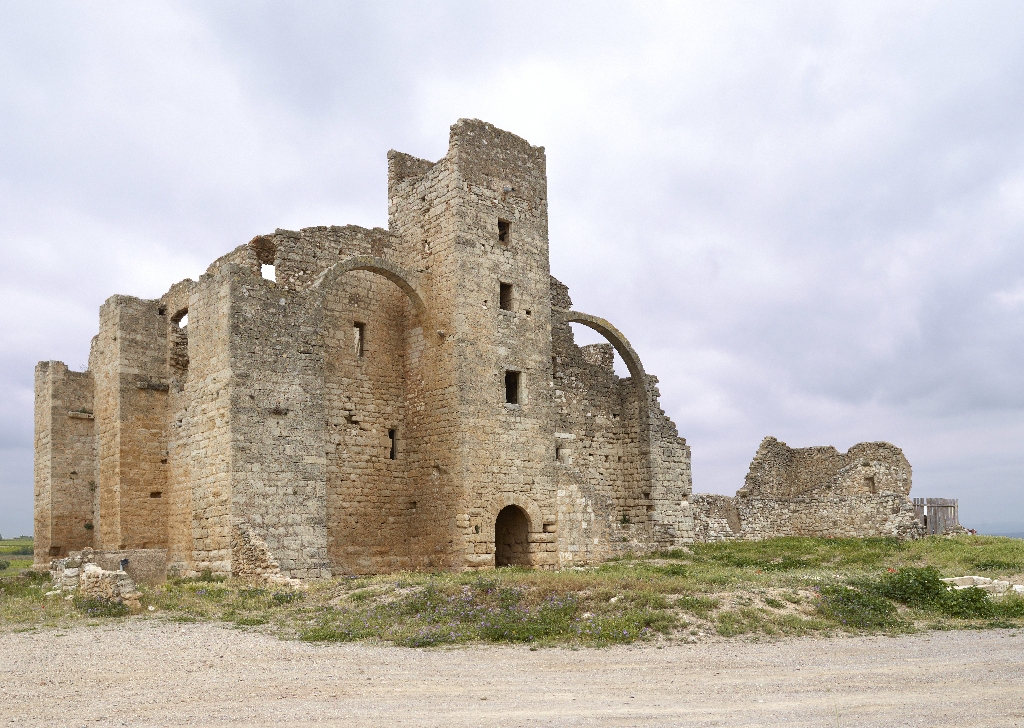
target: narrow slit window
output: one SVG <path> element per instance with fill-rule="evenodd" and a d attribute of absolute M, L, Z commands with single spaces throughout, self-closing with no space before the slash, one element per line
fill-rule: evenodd
<path fill-rule="evenodd" d="M 397 459 L 397 431 L 394 429 L 389 429 L 388 434 L 390 445 L 389 457 L 392 461 Z"/>
<path fill-rule="evenodd" d="M 556 445 L 555 452 L 555 460 L 561 463 L 562 459 L 562 448 L 557 446 Z"/>
<path fill-rule="evenodd" d="M 519 404 L 519 398 L 520 372 L 514 371 L 506 371 L 505 376 L 505 402 L 508 404 Z"/>
<path fill-rule="evenodd" d="M 507 221 L 499 219 L 498 222 L 498 242 L 505 243 L 509 242 L 511 224 Z"/>
<path fill-rule="evenodd" d="M 513 285 L 508 283 L 500 283 L 499 296 L 499 306 L 501 310 L 512 311 L 513 291 Z"/>
<path fill-rule="evenodd" d="M 355 322 L 353 330 L 354 342 L 354 353 L 357 358 L 363 357 L 365 352 L 365 323 Z"/>

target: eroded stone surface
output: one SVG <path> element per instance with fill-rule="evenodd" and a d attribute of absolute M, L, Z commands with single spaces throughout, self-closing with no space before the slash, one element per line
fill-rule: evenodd
<path fill-rule="evenodd" d="M 884 442 L 860 443 L 841 454 L 833 447 L 792 448 L 772 437 L 765 437 L 752 462 L 743 487 L 734 497 L 701 493 L 691 497 L 695 518 L 695 540 L 712 541 L 739 539 L 754 540 L 779 536 L 856 537 L 873 536 L 917 537 L 925 533 L 909 497 L 911 486 L 911 467 L 899 447 Z"/>
<path fill-rule="evenodd" d="M 87 372 L 71 372 L 61 362 L 41 362 L 36 368 L 36 564 L 88 547 L 104 552 L 166 550 L 169 571 L 185 574 L 203 572 L 287 579 L 411 569 L 458 569 L 494 566 L 498 513 L 513 507 L 526 531 L 514 537 L 514 560 L 544 569 L 690 543 L 693 537 L 689 449 L 658 405 L 657 378 L 647 375 L 625 337 L 606 320 L 573 310 L 567 289 L 549 271 L 545 150 L 483 122 L 462 119 L 451 128 L 449 152 L 436 163 L 393 151 L 388 154 L 388 230 L 332 226 L 262 234 L 214 262 L 198 281 L 182 280 L 155 301 L 115 295 L 103 304 Z M 609 346 L 577 347 L 571 322 L 594 327 L 611 341 Z M 612 369 L 612 346 L 622 354 L 632 376 L 621 380 Z M 274 266 L 274 280 L 262 276 L 263 266 Z"/>

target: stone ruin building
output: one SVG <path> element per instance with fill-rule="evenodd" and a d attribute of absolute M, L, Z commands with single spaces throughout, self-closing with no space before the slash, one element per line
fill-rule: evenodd
<path fill-rule="evenodd" d="M 699 542 L 741 539 L 753 540 L 779 536 L 804 536 L 835 537 L 878 536 L 915 537 L 923 533 L 922 525 L 909 496 L 911 485 L 911 467 L 900 448 L 885 442 L 859 443 L 842 454 L 833 447 L 792 448 L 772 437 L 765 437 L 750 466 L 744 485 L 734 497 L 709 494 L 694 495 L 691 499 L 695 520 L 695 537 Z"/>
<path fill-rule="evenodd" d="M 459 569 L 514 565 L 554 568 L 710 540 L 788 534 L 903 534 L 911 470 L 898 448 L 880 443 L 857 446 L 844 456 L 829 448 L 793 450 L 771 439 L 764 442 L 737 497 L 691 496 L 690 450 L 660 407 L 657 386 L 624 336 L 608 321 L 573 309 L 567 288 L 549 273 L 545 150 L 484 122 L 462 119 L 451 127 L 449 151 L 438 163 L 388 152 L 388 229 L 329 226 L 260 235 L 212 263 L 201 279 L 177 282 L 158 300 L 113 295 L 102 306 L 85 373 L 53 360 L 37 364 L 35 392 L 35 567 L 72 555 L 84 564 L 137 564 L 145 581 L 164 571 L 305 578 L 414 569 Z M 598 330 L 610 343 L 577 347 L 571 322 Z M 621 379 L 612 370 L 616 350 L 631 374 Z"/>
<path fill-rule="evenodd" d="M 214 262 L 198 281 L 181 280 L 155 301 L 116 295 L 104 302 L 85 373 L 51 360 L 37 365 L 35 404 L 35 547 L 38 566 L 78 550 L 163 552 L 170 571 L 249 574 L 272 570 L 297 578 L 410 569 L 459 569 L 514 564 L 551 568 L 692 542 L 690 450 L 658 405 L 658 390 L 625 337 L 604 319 L 573 310 L 567 288 L 549 274 L 546 151 L 487 123 L 463 119 L 451 127 L 449 151 L 439 162 L 388 152 L 388 229 L 330 226 L 260 235 Z M 570 326 L 574 321 L 599 331 L 611 344 L 577 347 Z M 613 371 L 613 346 L 627 364 L 631 376 L 621 380 Z M 260 274 L 272 265 L 274 281 Z"/>

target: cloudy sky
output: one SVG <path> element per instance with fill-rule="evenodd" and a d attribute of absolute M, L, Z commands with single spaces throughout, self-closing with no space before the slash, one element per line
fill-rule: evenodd
<path fill-rule="evenodd" d="M 0 534 L 31 532 L 33 366 L 51 358 L 82 369 L 102 301 L 115 292 L 153 298 L 259 232 L 324 224 L 386 225 L 386 151 L 392 148 L 435 160 L 446 153 L 448 128 L 458 117 L 482 118 L 548 149 L 552 272 L 569 285 L 577 308 L 613 320 L 660 379 L 663 405 L 692 447 L 695 491 L 735 492 L 762 437 L 771 434 L 796 447 L 887 439 L 903 448 L 914 468 L 914 495 L 959 497 L 962 521 L 989 533 L 1024 531 L 1024 3 L 624 3 L 570 2 L 34 3 L 0 0 L 0 389 Z"/>

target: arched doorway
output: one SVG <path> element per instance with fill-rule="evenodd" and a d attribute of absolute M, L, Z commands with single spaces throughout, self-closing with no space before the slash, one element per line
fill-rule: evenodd
<path fill-rule="evenodd" d="M 500 511 L 495 522 L 495 566 L 530 565 L 528 546 L 529 519 L 526 513 L 516 505 L 508 505 Z"/>

